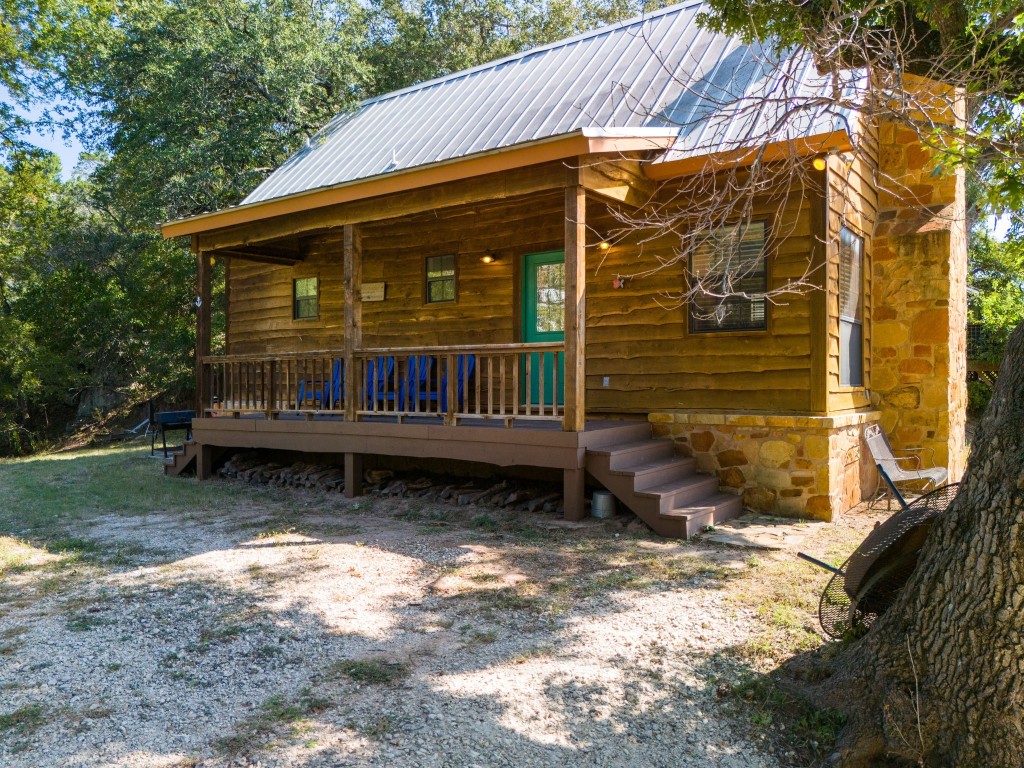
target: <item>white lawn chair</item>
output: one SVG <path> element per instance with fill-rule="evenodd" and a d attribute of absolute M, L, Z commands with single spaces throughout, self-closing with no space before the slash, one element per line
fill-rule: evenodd
<path fill-rule="evenodd" d="M 896 457 L 895 452 L 915 454 L 928 450 L 934 455 L 933 450 L 919 447 L 894 450 L 891 446 L 885 433 L 878 424 L 872 424 L 865 429 L 864 436 L 869 450 L 875 462 L 884 472 L 895 487 L 900 488 L 913 484 L 917 490 L 924 491 L 944 485 L 948 476 L 947 469 L 940 467 L 922 468 L 920 455 Z M 882 479 L 880 475 L 877 488 L 882 488 Z M 881 498 L 876 490 L 875 499 Z M 912 464 L 909 468 L 903 464 Z"/>

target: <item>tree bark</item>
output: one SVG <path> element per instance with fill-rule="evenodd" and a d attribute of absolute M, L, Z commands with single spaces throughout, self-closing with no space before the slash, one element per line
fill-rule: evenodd
<path fill-rule="evenodd" d="M 847 718 L 834 762 L 848 768 L 877 765 L 880 758 L 924 766 L 1019 768 L 1024 760 L 1024 534 L 1024 323 L 1011 336 L 999 374 L 993 397 L 979 424 L 960 492 L 946 513 L 933 526 L 917 568 L 895 604 L 862 639 L 849 646 L 828 665 L 830 676 L 809 690 L 812 702 L 844 712 Z"/>

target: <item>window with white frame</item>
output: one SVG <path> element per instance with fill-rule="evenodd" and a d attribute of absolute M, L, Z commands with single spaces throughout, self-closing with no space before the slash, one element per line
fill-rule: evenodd
<path fill-rule="evenodd" d="M 845 227 L 840 231 L 839 274 L 840 365 L 840 382 L 842 386 L 863 387 L 863 239 Z"/>

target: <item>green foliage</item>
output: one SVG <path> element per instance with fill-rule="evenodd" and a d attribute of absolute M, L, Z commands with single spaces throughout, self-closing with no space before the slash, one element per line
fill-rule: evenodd
<path fill-rule="evenodd" d="M 365 660 L 347 660 L 336 662 L 326 672 L 327 679 L 332 680 L 338 679 L 344 676 L 355 682 L 362 684 L 387 684 L 407 676 L 410 670 L 407 664 L 389 661 L 385 659 L 369 659 Z"/>
<path fill-rule="evenodd" d="M 1002 242 L 995 240 L 982 230 L 976 229 L 972 234 L 969 258 L 968 297 L 969 322 L 980 327 L 981 332 L 970 350 L 974 359 L 998 363 L 1011 333 L 1024 319 L 1024 233 L 1017 232 Z"/>
<path fill-rule="evenodd" d="M 668 4 L 665 0 L 555 0 L 540 5 L 522 0 L 485 0 L 471 4 L 454 0 L 421 0 L 417 2 L 383 0 L 372 5 L 367 12 L 368 26 L 363 56 L 368 66 L 366 89 L 370 94 L 386 92 L 509 55 Z"/>

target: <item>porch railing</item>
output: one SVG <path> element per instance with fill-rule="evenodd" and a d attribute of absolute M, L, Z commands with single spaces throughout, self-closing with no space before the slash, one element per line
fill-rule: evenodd
<path fill-rule="evenodd" d="M 204 414 L 237 416 L 258 413 L 273 419 L 285 414 L 334 415 L 354 419 L 389 417 L 399 421 L 411 418 L 435 418 L 451 426 L 466 418 L 501 419 L 508 426 L 522 419 L 562 420 L 563 411 L 561 394 L 565 359 L 563 343 L 476 345 L 436 347 L 371 348 L 358 350 L 348 359 L 342 349 L 270 355 L 233 355 L 204 357 L 202 363 L 207 402 L 203 404 Z"/>

